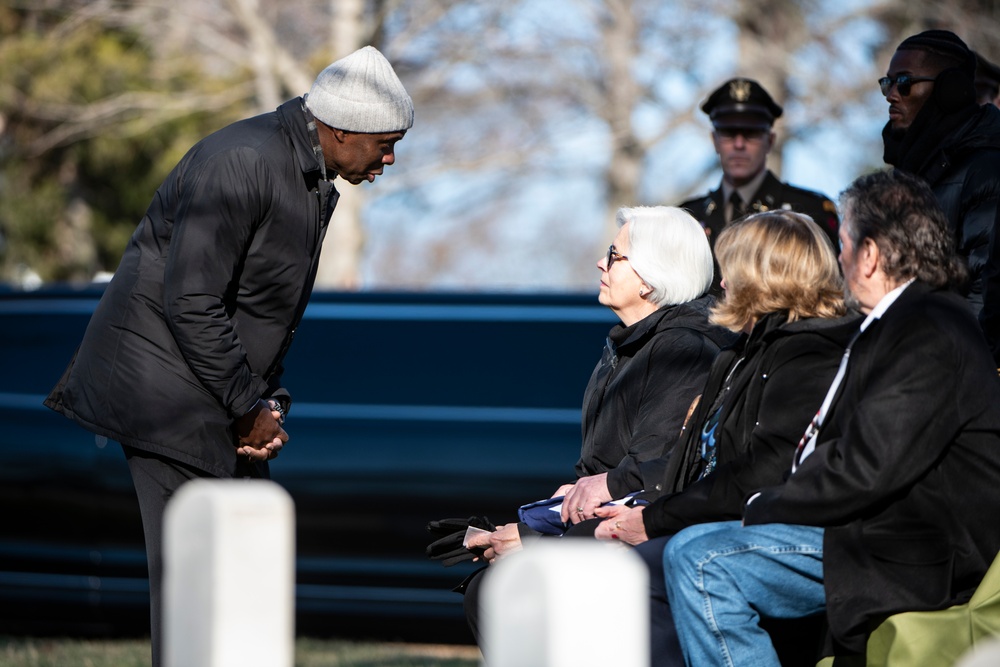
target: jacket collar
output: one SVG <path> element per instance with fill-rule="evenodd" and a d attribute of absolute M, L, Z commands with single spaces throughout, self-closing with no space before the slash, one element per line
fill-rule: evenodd
<path fill-rule="evenodd" d="M 276 112 L 280 123 L 290 137 L 296 159 L 304 176 L 316 179 L 322 179 L 325 173 L 321 150 L 316 152 L 308 127 L 309 120 L 304 113 L 303 97 L 299 97 L 287 101 L 278 107 Z"/>
<path fill-rule="evenodd" d="M 777 338 L 802 332 L 810 332 L 818 334 L 844 345 L 858 330 L 863 318 L 859 312 L 851 310 L 843 316 L 835 318 L 822 318 L 816 317 L 797 320 L 793 322 L 788 322 L 786 312 L 768 314 L 757 323 L 750 337 L 754 344 L 763 340 L 771 341 Z"/>
<path fill-rule="evenodd" d="M 655 332 L 660 322 L 674 306 L 666 306 L 655 311 L 639 321 L 629 326 L 619 324 L 613 327 L 608 336 L 614 347 L 619 350 L 643 341 Z"/>
<path fill-rule="evenodd" d="M 689 302 L 679 304 L 663 306 L 638 322 L 628 327 L 620 324 L 612 328 L 609 338 L 615 349 L 627 355 L 630 346 L 640 347 L 657 332 L 673 327 L 685 327 L 704 332 L 717 341 L 720 346 L 729 342 L 725 336 L 712 335 L 725 332 L 722 329 L 708 323 L 708 309 L 713 300 L 711 296 L 705 295 Z"/>
<path fill-rule="evenodd" d="M 783 186 L 782 182 L 767 168 L 758 187 L 752 192 L 750 197 L 743 197 L 752 213 L 764 212 L 780 206 L 782 202 L 778 201 L 773 193 L 780 193 Z M 710 197 L 715 205 L 712 209 L 724 207 L 727 197 L 727 187 L 721 183 L 719 187 L 710 193 Z"/>
<path fill-rule="evenodd" d="M 749 182 L 743 186 L 739 187 L 732 186 L 723 179 L 721 186 L 721 201 L 727 202 L 733 192 L 738 192 L 741 198 L 747 205 L 751 205 L 758 198 L 756 194 L 761 190 L 764 183 L 770 173 L 768 169 L 764 169 Z"/>
<path fill-rule="evenodd" d="M 935 287 L 918 279 L 913 279 L 896 299 L 880 313 L 880 320 L 891 314 L 895 307 L 910 303 L 923 298 L 929 293 L 936 292 L 951 293 L 955 298 L 962 299 L 955 290 L 948 287 Z"/>

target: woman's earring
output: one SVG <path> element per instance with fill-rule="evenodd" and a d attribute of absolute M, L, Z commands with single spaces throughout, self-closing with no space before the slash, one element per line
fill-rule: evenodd
<path fill-rule="evenodd" d="M 639 296 L 642 297 L 644 297 L 646 293 L 644 289 L 640 288 L 639 292 Z"/>

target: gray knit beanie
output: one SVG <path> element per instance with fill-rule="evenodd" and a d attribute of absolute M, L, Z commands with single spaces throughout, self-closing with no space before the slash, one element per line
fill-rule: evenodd
<path fill-rule="evenodd" d="M 331 64 L 319 74 L 306 98 L 306 105 L 317 119 L 330 127 L 359 133 L 386 133 L 407 130 L 412 126 L 414 113 L 412 101 L 386 58 L 373 46 L 366 46 Z"/>

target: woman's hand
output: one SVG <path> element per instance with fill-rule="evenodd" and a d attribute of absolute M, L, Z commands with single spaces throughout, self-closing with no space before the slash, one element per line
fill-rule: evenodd
<path fill-rule="evenodd" d="M 518 525 L 514 523 L 498 526 L 495 531 L 487 536 L 479 536 L 488 538 L 488 542 L 489 546 L 486 550 L 483 557 L 491 564 L 503 558 L 512 553 L 522 550 L 523 546 L 518 529 Z"/>
<path fill-rule="evenodd" d="M 595 510 L 603 503 L 612 500 L 607 484 L 607 473 L 599 474 L 580 478 L 566 493 L 561 509 L 561 521 L 575 523 L 596 517 Z"/>
<path fill-rule="evenodd" d="M 594 536 L 599 539 L 607 539 L 620 540 L 634 546 L 646 541 L 649 539 L 645 531 L 642 515 L 644 506 L 631 507 L 619 506 L 600 507 L 596 512 L 598 516 L 606 519 L 597 526 Z"/>
<path fill-rule="evenodd" d="M 492 532 L 478 532 L 470 536 L 465 543 L 466 548 L 471 551 L 475 549 L 485 549 L 490 547 L 490 541 L 493 534 Z M 474 561 L 479 559 L 478 557 L 474 559 Z"/>
<path fill-rule="evenodd" d="M 554 498 L 564 496 L 571 490 L 574 488 L 574 484 L 562 484 L 549 498 Z"/>

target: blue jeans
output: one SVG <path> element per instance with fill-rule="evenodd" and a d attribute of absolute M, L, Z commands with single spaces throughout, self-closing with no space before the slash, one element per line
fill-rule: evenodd
<path fill-rule="evenodd" d="M 692 526 L 681 531 L 669 541 L 664 552 L 664 570 L 669 601 L 687 665 L 702 667 L 713 665 L 740 666 L 780 666 L 778 658 L 767 632 L 758 625 L 761 617 L 788 619 L 813 615 L 825 611 L 825 595 L 823 585 L 823 529 L 809 526 L 770 524 L 743 527 L 738 520 Z"/>

